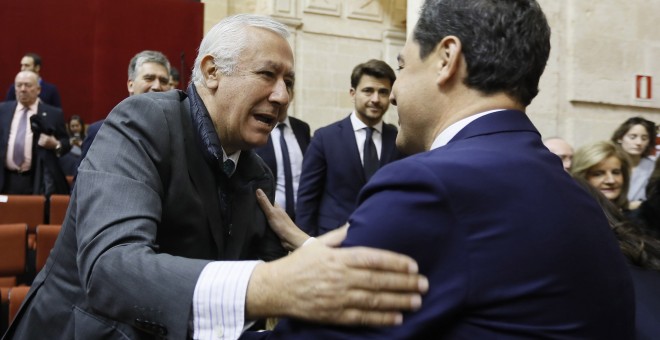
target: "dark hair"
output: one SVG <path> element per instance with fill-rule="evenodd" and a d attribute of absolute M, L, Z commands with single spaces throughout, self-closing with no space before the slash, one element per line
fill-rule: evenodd
<path fill-rule="evenodd" d="M 645 149 L 642 153 L 641 157 L 646 157 L 650 155 L 651 151 L 655 148 L 656 140 L 656 127 L 655 123 L 646 119 L 642 117 L 633 117 L 628 119 L 617 128 L 611 137 L 611 141 L 615 143 L 620 144 L 620 140 L 624 137 L 633 126 L 638 125 L 642 125 L 647 131 L 649 139 L 649 143 Z"/>
<path fill-rule="evenodd" d="M 83 139 L 85 138 L 85 124 L 82 118 L 78 115 L 72 115 L 69 119 L 67 126 L 67 130 L 68 130 L 70 136 L 71 134 L 71 133 L 69 129 L 72 121 L 78 121 L 82 127 L 81 132 L 80 138 Z"/>
<path fill-rule="evenodd" d="M 420 46 L 420 59 L 426 59 L 442 39 L 451 34 L 461 40 L 462 50 L 467 66 L 467 75 L 464 81 L 465 85 L 488 95 L 503 91 L 527 107 L 538 93 L 538 84 L 547 62 L 550 50 L 550 28 L 540 7 L 535 0 L 427 0 L 423 5 L 420 16 L 413 33 L 413 38 Z"/>
<path fill-rule="evenodd" d="M 360 64 L 355 67 L 354 68 L 351 75 L 351 87 L 356 89 L 363 75 L 368 75 L 379 79 L 386 78 L 390 80 L 390 87 L 394 82 L 396 80 L 396 76 L 394 71 L 388 64 L 380 60 L 372 59 L 368 61 Z"/>
<path fill-rule="evenodd" d="M 626 218 L 621 211 L 598 190 L 589 184 L 585 179 L 578 177 L 574 177 L 577 183 L 581 186 L 595 199 L 602 209 L 614 234 L 618 241 L 620 250 L 627 259 L 632 263 L 643 268 L 647 268 L 655 270 L 660 270 L 660 242 L 645 235 L 638 225 L 636 225 Z"/>
<path fill-rule="evenodd" d="M 34 62 L 34 66 L 40 66 L 42 65 L 42 61 L 41 57 L 38 54 L 31 52 L 24 54 L 24 57 L 28 57 L 32 58 Z"/>

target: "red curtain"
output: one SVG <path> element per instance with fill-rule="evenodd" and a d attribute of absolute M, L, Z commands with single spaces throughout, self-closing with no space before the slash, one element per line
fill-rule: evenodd
<path fill-rule="evenodd" d="M 20 69 L 20 59 L 27 52 L 35 52 L 42 57 L 41 75 L 45 81 L 55 84 L 59 90 L 66 119 L 75 114 L 80 115 L 89 124 L 106 116 L 114 106 L 127 96 L 127 70 L 130 59 L 140 51 L 148 49 L 162 51 L 181 74 L 182 82 L 179 88 L 184 89 L 189 79 L 196 52 L 203 35 L 203 4 L 189 0 L 4 0 L 0 4 L 0 47 L 0 100 L 3 100 L 17 73 Z"/>

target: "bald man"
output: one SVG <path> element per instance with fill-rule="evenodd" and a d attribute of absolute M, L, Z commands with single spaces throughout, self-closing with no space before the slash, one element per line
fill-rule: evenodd
<path fill-rule="evenodd" d="M 553 153 L 560 157 L 564 168 L 566 171 L 570 171 L 572 163 L 573 155 L 574 151 L 570 144 L 561 138 L 557 137 L 551 137 L 543 140 L 544 145 Z"/>

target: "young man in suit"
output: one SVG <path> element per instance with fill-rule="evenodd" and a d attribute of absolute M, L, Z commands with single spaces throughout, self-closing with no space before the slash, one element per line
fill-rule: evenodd
<path fill-rule="evenodd" d="M 280 118 L 276 128 L 271 132 L 266 145 L 255 149 L 255 151 L 264 161 L 272 171 L 276 182 L 275 202 L 285 209 L 290 218 L 295 221 L 295 209 L 296 195 L 299 185 L 304 155 L 310 142 L 311 135 L 309 125 L 305 122 L 299 119 L 283 114 Z"/>
<path fill-rule="evenodd" d="M 559 166 L 557 157 L 544 146 L 539 133 L 524 111 L 538 92 L 538 84 L 550 53 L 550 28 L 536 0 L 427 0 L 422 7 L 420 18 L 398 58 L 400 71 L 390 99 L 397 106 L 401 123 L 396 145 L 406 154 L 415 154 L 381 168 L 361 192 L 358 209 L 353 213 L 343 247 L 372 246 L 409 254 L 419 262 L 420 272 L 428 276 L 430 287 L 420 310 L 405 315 L 401 326 L 388 328 L 341 328 L 290 320 L 280 322 L 272 339 L 634 339 L 634 296 L 630 274 L 600 206 Z M 263 197 L 260 202 L 270 216 L 271 224 L 293 246 L 306 242 L 307 237 L 274 217 L 283 216 L 282 210 L 272 209 Z"/>
<path fill-rule="evenodd" d="M 58 108 L 46 104 L 39 99 L 40 87 L 37 74 L 31 71 L 20 71 L 15 78 L 15 92 L 19 100 L 0 103 L 0 158 L 4 164 L 3 169 L 0 173 L 0 193 L 9 194 L 69 194 L 69 187 L 65 177 L 59 165 L 58 158 L 70 150 L 70 144 L 62 111 Z"/>
<path fill-rule="evenodd" d="M 61 109 L 61 101 L 59 91 L 55 85 L 44 81 L 39 75 L 41 70 L 42 62 L 41 57 L 35 53 L 27 53 L 21 58 L 20 67 L 20 71 L 31 71 L 37 74 L 39 83 L 41 90 L 39 94 L 40 99 L 47 104 Z M 16 92 L 14 86 L 11 86 L 8 90 L 5 100 L 8 101 L 12 101 L 16 100 Z"/>
<path fill-rule="evenodd" d="M 352 72 L 350 94 L 354 104 L 354 110 L 347 118 L 317 130 L 314 135 L 304 160 L 298 193 L 296 215 L 296 223 L 310 235 L 317 236 L 340 227 L 347 222 L 349 215 L 355 210 L 358 193 L 377 169 L 394 160 L 397 156 L 395 144 L 397 130 L 395 126 L 383 122 L 382 118 L 389 107 L 389 96 L 396 77 L 392 68 L 383 61 L 372 59 L 355 67 Z"/>
<path fill-rule="evenodd" d="M 58 239 L 45 266 L 37 276 L 5 339 L 135 339 L 158 338 L 181 339 L 236 339 L 252 318 L 289 316 L 343 324 L 393 325 L 401 320 L 401 312 L 418 307 L 426 280 L 416 274 L 416 263 L 407 257 L 376 249 L 333 249 L 313 244 L 301 252 L 275 260 L 286 253 L 257 205 L 255 191 L 261 187 L 273 200 L 273 175 L 252 149 L 265 144 L 280 115 L 286 113 L 294 83 L 294 62 L 287 27 L 268 17 L 243 14 L 224 19 L 208 32 L 200 45 L 188 91 L 155 92 L 129 97 L 111 111 L 80 167 L 69 210 Z M 330 291 L 317 290 L 321 285 Z"/>

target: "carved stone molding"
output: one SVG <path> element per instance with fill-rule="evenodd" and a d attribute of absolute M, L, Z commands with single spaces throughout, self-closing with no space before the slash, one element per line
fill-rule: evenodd
<path fill-rule="evenodd" d="M 382 22 L 384 17 L 384 12 L 380 1 L 374 0 L 362 0 L 358 1 L 349 1 L 349 6 L 348 17 L 352 19 L 365 20 L 378 22 Z"/>
<path fill-rule="evenodd" d="M 341 14 L 342 5 L 340 0 L 304 0 L 304 7 L 303 11 L 307 13 L 312 13 L 338 17 L 342 15 Z"/>

